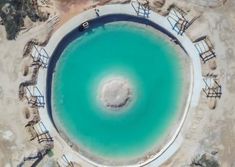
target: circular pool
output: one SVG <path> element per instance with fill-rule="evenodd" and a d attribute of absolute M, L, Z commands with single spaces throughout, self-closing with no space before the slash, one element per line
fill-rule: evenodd
<path fill-rule="evenodd" d="M 161 141 L 168 136 L 172 125 L 176 118 L 179 108 L 182 95 L 182 65 L 175 49 L 165 38 L 152 28 L 135 23 L 123 22 L 115 22 L 103 24 L 92 29 L 75 38 L 68 43 L 64 44 L 64 50 L 61 52 L 60 57 L 56 64 L 52 85 L 52 100 L 53 116 L 57 127 L 62 133 L 68 137 L 70 141 L 78 146 L 80 152 L 94 161 L 100 159 L 114 163 L 129 161 L 130 162 L 140 159 L 156 149 L 159 149 L 159 145 L 165 143 Z"/>

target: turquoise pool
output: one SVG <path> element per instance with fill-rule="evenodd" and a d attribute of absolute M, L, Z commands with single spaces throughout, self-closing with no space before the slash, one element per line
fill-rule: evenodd
<path fill-rule="evenodd" d="M 52 103 L 57 125 L 67 136 L 81 148 L 93 156 L 111 159 L 136 158 L 144 156 L 147 152 L 151 151 L 168 131 L 176 116 L 178 104 L 181 98 L 182 82 L 182 78 L 181 65 L 176 51 L 168 41 L 153 30 L 141 25 L 131 24 L 124 22 L 118 23 L 111 23 L 95 28 L 68 44 L 57 63 L 53 77 L 52 94 Z M 125 78 L 131 84 L 132 98 L 127 107 L 122 108 L 117 112 L 104 107 L 99 100 L 100 85 L 106 78 L 118 77 Z"/>

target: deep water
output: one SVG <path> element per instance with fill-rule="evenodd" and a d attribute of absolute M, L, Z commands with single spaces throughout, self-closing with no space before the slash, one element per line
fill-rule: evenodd
<path fill-rule="evenodd" d="M 64 130 L 66 134 L 82 148 L 88 150 L 92 154 L 111 158 L 134 157 L 142 156 L 145 152 L 150 151 L 153 147 L 166 132 L 174 119 L 176 115 L 178 104 L 180 102 L 182 82 L 180 62 L 175 49 L 162 37 L 155 32 L 151 31 L 143 26 L 137 26 L 121 23 L 112 23 L 92 30 L 82 36 L 69 44 L 62 54 L 57 64 L 53 80 L 52 92 L 53 97 L 52 101 L 53 107 L 53 111 Z M 127 78 L 133 86 L 134 99 L 127 108 L 121 112 L 116 113 L 110 112 L 101 106 L 97 97 L 99 84 L 105 78 L 111 76 L 121 76 Z"/>

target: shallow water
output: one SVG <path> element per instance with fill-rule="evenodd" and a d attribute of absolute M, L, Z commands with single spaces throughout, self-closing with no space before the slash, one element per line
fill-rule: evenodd
<path fill-rule="evenodd" d="M 90 151 L 92 155 L 108 157 L 109 158 L 138 157 L 151 150 L 165 133 L 173 121 L 177 111 L 176 109 L 180 100 L 181 94 L 181 76 L 180 65 L 177 53 L 173 47 L 161 37 L 154 32 L 142 27 L 120 23 L 115 23 L 96 28 L 69 44 L 62 54 L 55 71 L 53 83 L 53 97 L 52 102 L 55 110 L 53 114 L 55 114 L 67 135 L 77 143 L 82 148 Z M 121 76 L 128 79 L 131 83 L 133 87 L 133 98 L 128 107 L 119 112 L 109 111 L 100 104 L 98 98 L 98 88 L 102 80 L 111 76 Z"/>

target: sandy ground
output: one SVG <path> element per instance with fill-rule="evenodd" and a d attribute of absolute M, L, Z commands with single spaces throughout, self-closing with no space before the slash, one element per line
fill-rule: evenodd
<path fill-rule="evenodd" d="M 216 110 L 210 110 L 207 105 L 208 101 L 202 93 L 200 105 L 191 112 L 186 120 L 186 125 L 183 130 L 185 138 L 182 148 L 163 166 L 183 166 L 188 165 L 193 157 L 197 154 L 201 154 L 204 152 L 218 151 L 217 156 L 221 166 L 226 167 L 235 167 L 235 152 L 234 148 L 235 130 L 234 123 L 235 125 L 235 106 L 233 102 L 235 94 L 235 66 L 234 61 L 235 57 L 234 53 L 235 39 L 234 29 L 235 23 L 235 2 L 231 0 L 218 7 L 209 8 L 204 6 L 196 6 L 196 1 L 194 1 L 194 5 L 190 3 L 186 4 L 182 1 L 180 5 L 202 15 L 190 28 L 187 33 L 193 40 L 204 35 L 208 35 L 214 45 L 217 56 L 216 60 L 218 68 L 214 71 L 208 69 L 208 64 L 203 65 L 203 74 L 212 73 L 217 74 L 222 85 L 223 94 L 221 99 L 217 101 L 218 103 Z M 199 5 L 202 1 L 198 1 Z M 190 2 L 189 0 L 184 2 Z"/>
<path fill-rule="evenodd" d="M 166 0 L 166 4 L 164 5 L 162 10 L 166 9 L 169 4 L 175 3 L 183 9 L 188 10 L 195 14 L 202 15 L 193 24 L 187 32 L 192 40 L 204 35 L 208 35 L 213 43 L 217 54 L 216 61 L 218 68 L 213 71 L 208 69 L 208 64 L 203 65 L 203 73 L 205 74 L 209 72 L 217 74 L 223 87 L 222 86 L 223 93 L 222 98 L 217 101 L 217 108 L 213 110 L 208 109 L 208 101 L 202 92 L 200 103 L 197 107 L 190 111 L 183 130 L 184 140 L 182 146 L 163 166 L 172 166 L 181 167 L 189 165 L 192 159 L 195 155 L 207 152 L 217 151 L 216 156 L 222 167 L 235 167 L 235 106 L 234 102 L 235 96 L 235 52 L 234 48 L 235 44 L 235 1 L 231 0 L 225 2 L 218 0 Z M 24 47 L 27 41 L 32 38 L 36 38 L 43 41 L 51 29 L 51 25 L 44 23 L 31 23 L 32 27 L 27 32 L 21 33 L 15 41 L 7 41 L 4 27 L 0 26 L 0 84 L 0 166 L 6 167 L 11 166 L 16 166 L 23 157 L 38 148 L 36 144 L 29 141 L 29 137 L 24 127 L 27 121 L 24 117 L 23 109 L 26 105 L 19 101 L 18 96 L 18 87 L 20 82 L 27 80 L 29 76 L 23 77 L 22 72 L 23 66 L 31 60 L 29 59 L 23 59 L 22 56 Z M 85 0 L 74 3 L 70 2 L 59 3 L 57 0 L 54 4 L 59 11 L 51 13 L 60 15 L 60 21 L 57 27 L 73 16 L 87 8 L 94 2 Z M 38 166 L 44 166 L 46 161 L 54 158 L 46 157 L 44 161 Z"/>
<path fill-rule="evenodd" d="M 60 18 L 61 18 L 57 28 L 61 26 L 61 25 L 72 17 L 83 11 L 92 6 L 95 2 L 94 2 L 90 0 L 73 0 L 69 1 L 63 0 L 58 1 L 55 0 L 55 5 L 57 8 L 59 12 Z"/>

